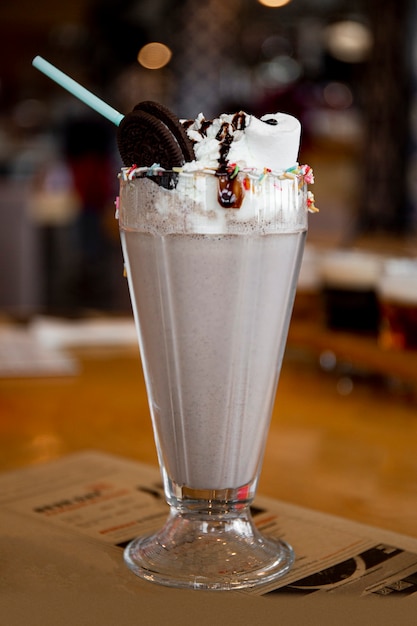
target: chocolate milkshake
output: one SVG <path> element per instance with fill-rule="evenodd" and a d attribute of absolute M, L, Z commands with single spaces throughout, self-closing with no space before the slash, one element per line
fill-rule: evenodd
<path fill-rule="evenodd" d="M 208 121 L 202 116 L 172 128 L 172 117 L 161 112 L 162 129 L 154 119 L 148 124 L 149 108 L 147 104 L 128 117 L 119 134 L 119 144 L 126 163 L 141 156 L 133 137 L 139 137 L 147 161 L 143 167 L 128 166 L 122 169 L 118 213 L 125 262 L 166 498 L 171 510 L 165 526 L 154 535 L 136 538 L 125 550 L 125 559 L 130 568 L 141 577 L 168 585 L 206 589 L 235 589 L 261 584 L 284 574 L 293 562 L 293 550 L 282 540 L 261 535 L 252 522 L 249 506 L 254 498 L 288 330 L 307 227 L 307 212 L 316 208 L 306 184 L 313 182 L 310 167 L 296 164 L 301 125 L 293 117 L 278 113 L 259 120 L 242 112 Z M 167 169 L 166 164 L 171 158 L 180 161 L 185 131 L 195 156 Z M 164 145 L 173 128 L 175 139 L 157 163 L 154 146 Z"/>

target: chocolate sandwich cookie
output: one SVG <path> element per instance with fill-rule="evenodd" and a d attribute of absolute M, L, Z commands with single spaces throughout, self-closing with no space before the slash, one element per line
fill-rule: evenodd
<path fill-rule="evenodd" d="M 133 109 L 143 111 L 157 118 L 166 125 L 169 130 L 171 131 L 178 143 L 182 151 L 184 159 L 184 162 L 189 162 L 195 159 L 193 144 L 189 138 L 184 128 L 180 122 L 177 116 L 166 107 L 154 101 L 144 101 L 137 104 Z"/>
<path fill-rule="evenodd" d="M 194 154 L 192 145 L 178 119 L 171 111 L 159 104 L 151 101 L 146 101 L 137 105 L 132 112 L 125 116 L 118 127 L 117 139 L 119 151 L 124 165 L 128 167 L 134 164 L 141 166 L 150 166 L 158 164 L 165 169 L 182 166 L 184 162 L 194 160 Z"/>

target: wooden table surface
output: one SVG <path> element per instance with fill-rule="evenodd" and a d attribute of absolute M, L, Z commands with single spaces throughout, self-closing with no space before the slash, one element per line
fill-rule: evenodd
<path fill-rule="evenodd" d="M 373 340 L 328 332 L 313 325 L 295 321 L 291 328 L 268 440 L 258 493 L 417 537 L 417 402 L 415 392 L 417 384 L 417 352 L 404 355 L 381 352 Z M 81 365 L 80 374 L 58 378 L 0 378 L 0 470 L 4 471 L 50 460 L 81 449 L 97 449 L 153 464 L 157 463 L 144 384 L 137 347 L 119 348 L 96 347 L 73 350 Z M 334 367 L 329 371 L 329 359 L 335 358 Z"/>

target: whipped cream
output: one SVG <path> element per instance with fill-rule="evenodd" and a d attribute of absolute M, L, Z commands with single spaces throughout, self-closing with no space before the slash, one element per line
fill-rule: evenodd
<path fill-rule="evenodd" d="M 254 116 L 241 111 L 235 114 L 223 114 L 211 121 L 206 120 L 201 112 L 195 120 L 181 120 L 190 140 L 194 143 L 195 161 L 184 165 L 185 170 L 190 170 L 203 168 L 214 169 L 225 167 L 229 163 L 235 163 L 241 168 L 261 172 L 266 168 L 275 172 L 283 171 L 294 166 L 297 162 L 300 141 L 301 127 L 300 123 L 295 117 L 282 113 L 268 114 L 259 119 Z"/>

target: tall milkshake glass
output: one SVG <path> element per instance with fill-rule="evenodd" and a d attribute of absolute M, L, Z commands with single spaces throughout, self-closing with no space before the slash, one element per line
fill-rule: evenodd
<path fill-rule="evenodd" d="M 144 168 L 122 175 L 118 219 L 159 461 L 169 513 L 165 526 L 154 534 L 133 540 L 125 550 L 125 562 L 140 577 L 169 586 L 202 589 L 237 589 L 264 584 L 286 573 L 293 563 L 293 549 L 279 538 L 261 535 L 252 521 L 250 509 L 256 490 L 290 319 L 307 226 L 307 192 L 302 176 L 267 175 L 261 179 L 247 175 L 236 181 L 245 197 L 241 208 L 223 208 L 218 202 L 219 178 L 207 171 L 171 172 Z"/>

